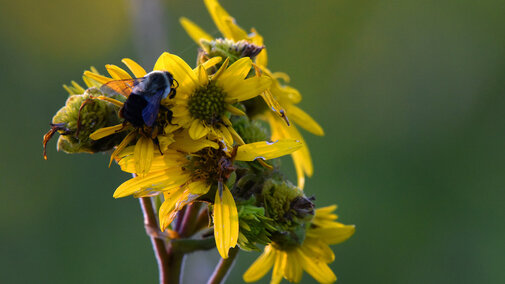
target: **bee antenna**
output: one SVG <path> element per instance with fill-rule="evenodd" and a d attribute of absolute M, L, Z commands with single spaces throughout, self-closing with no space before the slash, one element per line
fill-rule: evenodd
<path fill-rule="evenodd" d="M 177 86 L 174 88 L 178 88 L 179 87 L 179 83 L 178 82 L 174 77 L 173 81 L 177 83 Z"/>

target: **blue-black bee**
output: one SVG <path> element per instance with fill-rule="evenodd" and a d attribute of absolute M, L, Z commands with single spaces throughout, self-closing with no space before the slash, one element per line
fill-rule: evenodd
<path fill-rule="evenodd" d="M 127 97 L 126 101 L 118 114 L 135 127 L 142 127 L 144 126 L 153 127 L 158 115 L 161 100 L 167 97 L 171 99 L 175 97 L 176 93 L 176 89 L 178 85 L 177 81 L 173 77 L 171 73 L 167 71 L 153 71 L 141 78 L 111 81 L 102 86 L 101 90 L 107 93 L 113 92 L 121 94 Z M 172 116 L 172 112 L 167 109 L 169 122 Z M 174 86 L 174 82 L 177 83 L 177 86 Z"/>

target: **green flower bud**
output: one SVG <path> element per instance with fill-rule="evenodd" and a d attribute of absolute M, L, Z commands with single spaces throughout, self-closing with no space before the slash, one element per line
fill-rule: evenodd
<path fill-rule="evenodd" d="M 89 135 L 100 128 L 119 124 L 123 121 L 118 116 L 118 107 L 108 102 L 90 98 L 106 95 L 96 88 L 90 88 L 80 95 L 71 95 L 67 100 L 65 104 L 55 115 L 52 120 L 52 129 L 44 138 L 44 146 L 56 131 L 60 133 L 57 146 L 57 150 L 62 150 L 67 153 L 79 153 L 83 152 L 92 153 L 109 150 L 121 142 L 126 133 L 120 133 L 105 137 L 96 141 L 89 138 Z M 117 96 L 111 96 L 115 99 L 124 101 L 124 98 Z"/>
<path fill-rule="evenodd" d="M 264 183 L 261 195 L 267 212 L 266 216 L 271 218 L 278 224 L 282 231 L 296 231 L 298 227 L 303 225 L 311 220 L 314 214 L 312 199 L 305 197 L 302 191 L 288 181 L 278 181 L 273 179 L 269 179 Z"/>
<path fill-rule="evenodd" d="M 265 245 L 271 242 L 269 231 L 276 231 L 272 219 L 265 216 L 265 208 L 255 206 L 256 201 L 254 197 L 253 197 L 248 200 L 237 204 L 237 206 L 239 217 L 239 223 L 240 227 L 238 243 L 241 249 L 251 251 L 261 251 L 255 244 L 260 244 Z"/>
<path fill-rule="evenodd" d="M 244 116 L 233 116 L 231 120 L 233 127 L 244 141 L 244 142 L 249 143 L 268 140 L 269 135 L 266 126 L 263 121 L 255 120 L 252 121 L 248 118 Z"/>
<path fill-rule="evenodd" d="M 214 57 L 219 56 L 223 58 L 229 58 L 231 64 L 243 57 L 249 57 L 252 59 L 259 54 L 264 47 L 256 45 L 243 40 L 236 42 L 232 41 L 234 40 L 218 38 L 211 41 L 201 40 L 201 42 L 203 49 L 199 55 L 200 61 L 204 62 L 206 58 L 210 58 Z"/>

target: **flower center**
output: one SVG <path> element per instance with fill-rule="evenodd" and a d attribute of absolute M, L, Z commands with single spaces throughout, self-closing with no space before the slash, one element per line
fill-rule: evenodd
<path fill-rule="evenodd" d="M 232 168 L 232 164 L 230 160 L 224 152 L 221 149 L 205 148 L 195 153 L 189 158 L 189 163 L 188 168 L 191 172 L 194 179 L 202 179 L 207 181 L 212 184 L 215 184 L 221 178 L 226 180 L 227 176 Z"/>
<path fill-rule="evenodd" d="M 206 122 L 208 124 L 213 125 L 218 122 L 225 111 L 225 104 L 224 100 L 226 96 L 226 94 L 221 87 L 216 86 L 214 82 L 210 82 L 210 83 L 203 87 L 199 88 L 191 95 L 189 99 L 188 104 L 189 111 L 193 118 L 199 119 Z"/>

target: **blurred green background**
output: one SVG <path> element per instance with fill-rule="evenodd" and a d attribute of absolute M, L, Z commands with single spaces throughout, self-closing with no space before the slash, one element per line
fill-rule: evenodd
<path fill-rule="evenodd" d="M 317 195 L 317 206 L 339 203 L 340 221 L 357 225 L 357 232 L 349 241 L 333 247 L 337 258 L 332 266 L 341 283 L 505 283 L 505 148 L 505 16 L 505 3 L 501 1 L 363 1 L 359 0 L 315 1 L 241 1 L 221 0 L 224 6 L 244 28 L 255 27 L 264 35 L 270 56 L 269 66 L 274 71 L 285 71 L 291 75 L 293 85 L 305 95 L 301 106 L 324 126 L 327 135 L 322 138 L 304 133 L 313 153 L 316 174 L 307 182 L 306 192 Z M 55 152 L 55 140 L 48 145 L 49 161 L 43 161 L 41 141 L 52 116 L 64 102 L 67 95 L 60 85 L 80 78 L 83 70 L 94 64 L 102 70 L 105 63 L 120 64 L 120 58 L 129 57 L 151 68 L 157 56 L 167 49 L 194 63 L 196 47 L 178 24 L 178 17 L 186 16 L 217 36 L 217 31 L 200 0 L 163 0 L 158 9 L 154 2 L 137 0 L 37 1 L 0 1 L 1 152 L 0 167 L 0 283 L 156 283 L 158 275 L 150 243 L 145 234 L 137 200 L 130 198 L 114 200 L 111 193 L 128 176 L 115 167 L 107 168 L 108 155 L 69 155 Z M 192 256 L 186 263 L 187 275 L 199 272 L 205 278 L 217 259 L 217 253 Z M 241 275 L 258 254 L 242 252 L 228 283 L 241 283 Z M 157 13 L 163 20 L 152 23 L 137 17 L 140 11 Z M 306 273 L 302 283 L 314 283 Z M 290 161 L 286 160 L 283 165 L 292 173 Z M 269 283 L 269 275 L 260 283 Z"/>

